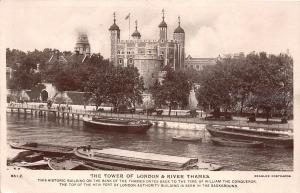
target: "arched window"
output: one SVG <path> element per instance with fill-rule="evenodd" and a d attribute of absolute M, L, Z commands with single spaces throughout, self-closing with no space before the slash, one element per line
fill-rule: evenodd
<path fill-rule="evenodd" d="M 134 62 L 132 58 L 129 58 L 128 60 L 128 64 L 131 65 L 133 65 Z"/>

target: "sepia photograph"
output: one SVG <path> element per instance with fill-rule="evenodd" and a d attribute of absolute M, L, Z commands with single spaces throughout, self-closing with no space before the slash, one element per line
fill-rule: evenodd
<path fill-rule="evenodd" d="M 111 186 L 138 187 L 138 182 L 147 187 L 188 187 L 194 187 L 193 191 L 206 191 L 214 187 L 228 191 L 246 184 L 260 184 L 259 179 L 276 183 L 278 179 L 287 186 L 300 176 L 293 175 L 297 167 L 295 107 L 295 64 L 299 58 L 300 2 L 224 1 L 150 1 L 54 1 L 34 1 L 0 0 L 2 37 L 1 42 L 3 79 L 1 89 L 1 119 L 2 125 L 1 138 L 2 160 L 1 173 L 6 175 L 10 183 L 2 184 L 6 192 L 14 192 L 13 185 L 32 172 L 33 184 L 54 183 L 61 188 L 66 188 L 74 185 L 83 188 L 90 182 L 97 182 L 96 178 L 107 179 Z M 226 176 L 227 171 L 237 175 L 255 173 L 248 179 L 240 177 L 230 181 L 212 180 Z M 71 170 L 87 172 L 91 179 L 64 180 L 63 175 L 81 174 Z M 158 181 L 164 178 L 175 178 L 179 181 Z M 99 190 L 106 184 L 90 185 Z M 288 188 L 277 190 L 283 192 L 295 192 Z M 38 174 L 44 175 L 49 174 L 49 178 L 37 178 Z M 56 176 L 50 183 L 51 171 Z M 130 180 L 131 174 L 140 180 Z"/>

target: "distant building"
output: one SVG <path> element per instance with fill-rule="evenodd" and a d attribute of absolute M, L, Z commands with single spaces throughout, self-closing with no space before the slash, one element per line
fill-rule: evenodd
<path fill-rule="evenodd" d="M 194 58 L 190 56 L 192 55 L 188 55 L 188 56 L 185 60 L 185 69 L 190 69 L 188 68 L 193 69 L 199 71 L 203 69 L 203 66 L 214 65 L 216 64 L 219 58 L 220 57 L 216 58 Z"/>
<path fill-rule="evenodd" d="M 172 40 L 168 39 L 167 34 L 167 24 L 165 21 L 164 10 L 163 15 L 161 23 L 158 25 L 159 31 L 159 35 L 157 39 L 151 40 L 147 40 L 141 39 L 141 34 L 138 30 L 137 20 L 136 23 L 135 30 L 132 35 L 132 39 L 124 40 L 120 40 L 120 29 L 116 23 L 115 14 L 114 15 L 114 21 L 113 25 L 109 29 L 110 33 L 111 45 L 111 62 L 116 66 L 134 66 L 138 69 L 140 74 L 143 78 L 145 87 L 148 88 L 159 78 L 159 74 L 161 70 L 167 66 L 175 70 L 180 69 L 184 67 L 185 49 L 185 33 L 180 24 L 180 18 L 178 18 L 178 27 L 174 31 Z"/>
<path fill-rule="evenodd" d="M 57 65 L 72 64 L 74 65 L 79 64 L 85 62 L 91 55 L 91 50 L 87 34 L 83 32 L 79 32 L 78 35 L 76 43 L 74 48 L 74 52 L 73 53 L 69 52 L 59 52 L 58 50 L 54 50 L 54 51 L 48 62 L 48 64 L 59 64 Z"/>
<path fill-rule="evenodd" d="M 244 58 L 245 56 L 244 52 L 238 52 L 240 53 L 227 54 L 223 54 L 223 57 L 221 58 L 236 58 L 234 59 L 240 58 Z"/>

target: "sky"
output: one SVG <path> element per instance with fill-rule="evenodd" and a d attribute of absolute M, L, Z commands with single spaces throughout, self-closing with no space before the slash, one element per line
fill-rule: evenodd
<path fill-rule="evenodd" d="M 260 2 L 256 1 L 248 2 L 233 1 L 229 3 L 224 1 L 186 1 L 168 0 L 164 1 L 150 0 L 129 0 L 125 1 L 117 0 L 106 1 L 102 0 L 98 1 L 60 1 L 50 0 L 46 1 L 32 0 L 23 1 L 17 0 L 4 1 L 1 13 L 3 30 L 5 47 L 20 49 L 24 51 L 48 48 L 56 48 L 62 50 L 74 51 L 77 32 L 83 30 L 87 32 L 92 52 L 101 54 L 107 59 L 110 55 L 110 34 L 108 29 L 113 22 L 113 12 L 116 12 L 116 22 L 121 30 L 121 39 L 128 39 L 129 33 L 129 23 L 125 18 L 130 12 L 131 18 L 131 34 L 134 29 L 134 21 L 138 20 L 138 29 L 144 39 L 157 40 L 159 31 L 158 26 L 162 19 L 162 8 L 166 13 L 165 20 L 168 25 L 168 39 L 172 39 L 174 30 L 178 24 L 178 16 L 181 16 L 181 25 L 186 34 L 186 54 L 195 57 L 217 57 L 218 55 L 242 52 L 248 53 L 254 51 L 258 52 L 263 51 L 275 54 L 288 50 L 291 54 L 295 53 L 300 43 L 299 37 L 300 31 L 300 2 Z"/>

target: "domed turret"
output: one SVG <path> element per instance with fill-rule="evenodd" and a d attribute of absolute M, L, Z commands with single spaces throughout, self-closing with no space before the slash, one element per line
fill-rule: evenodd
<path fill-rule="evenodd" d="M 161 42 L 167 41 L 167 25 L 165 21 L 164 22 L 165 17 L 165 13 L 163 8 L 162 13 L 163 17 L 161 18 L 163 19 L 161 23 L 160 23 L 158 27 L 159 27 L 160 31 L 160 38 L 159 38 Z"/>
<path fill-rule="evenodd" d="M 178 17 L 178 26 L 174 31 L 173 35 L 175 42 L 177 42 L 179 45 L 179 50 L 178 59 L 176 63 L 177 68 L 183 68 L 184 64 L 185 54 L 185 33 L 183 29 L 180 25 L 180 17 Z"/>
<path fill-rule="evenodd" d="M 181 29 L 180 22 L 180 17 L 178 17 L 178 26 L 174 31 L 174 33 L 185 33 L 183 29 L 182 27 Z"/>
<path fill-rule="evenodd" d="M 120 31 L 120 30 L 117 24 L 116 25 L 115 13 L 113 14 L 114 16 L 114 21 L 113 25 L 110 25 L 112 26 L 108 29 L 111 31 L 115 31 L 113 30 L 119 31 Z"/>
<path fill-rule="evenodd" d="M 141 34 L 138 32 L 137 27 L 137 21 L 135 21 L 136 26 L 135 29 L 135 30 L 131 36 L 134 38 L 132 39 L 140 39 L 141 38 Z"/>
<path fill-rule="evenodd" d="M 116 23 L 116 17 L 115 13 L 113 13 L 114 21 L 113 19 L 114 23 L 113 24 L 109 29 L 111 36 L 110 35 L 111 43 L 111 62 L 115 65 L 117 65 L 117 44 L 120 39 L 120 30 L 117 24 Z"/>
<path fill-rule="evenodd" d="M 84 32 L 80 32 L 79 31 L 77 40 L 76 42 L 75 49 L 74 49 L 76 53 L 83 54 L 90 54 L 90 45 L 89 43 L 87 34 Z"/>

